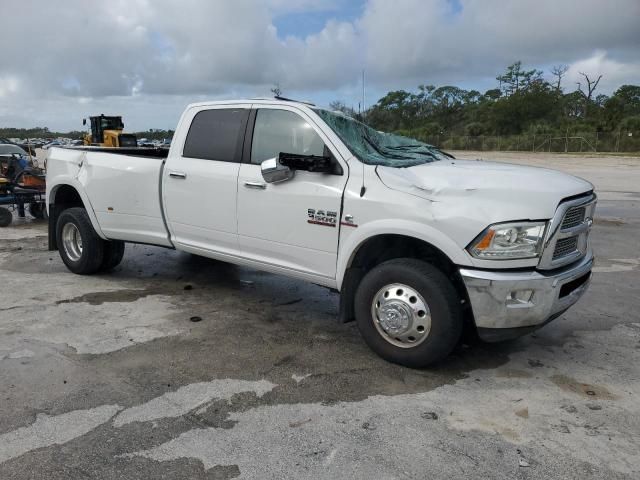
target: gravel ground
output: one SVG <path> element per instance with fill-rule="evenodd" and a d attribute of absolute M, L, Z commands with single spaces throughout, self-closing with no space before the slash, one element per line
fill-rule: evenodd
<path fill-rule="evenodd" d="M 456 151 L 459 158 L 483 158 L 559 168 L 594 182 L 600 198 L 592 237 L 598 258 L 591 290 L 573 309 L 538 332 L 507 344 L 463 346 L 439 367 L 414 371 L 384 362 L 366 347 L 353 324 L 336 323 L 338 296 L 325 289 L 277 276 L 149 246 L 128 246 L 123 263 L 112 274 L 82 277 L 69 274 L 56 253 L 46 251 L 46 224 L 22 218 L 0 232 L 0 479 L 139 478 L 385 478 L 638 478 L 640 474 L 640 301 L 640 255 L 636 246 L 640 231 L 640 158 Z"/>

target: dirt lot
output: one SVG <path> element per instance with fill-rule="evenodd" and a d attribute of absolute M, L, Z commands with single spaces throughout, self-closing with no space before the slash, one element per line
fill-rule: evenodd
<path fill-rule="evenodd" d="M 640 252 L 640 158 L 457 152 L 459 158 L 483 158 L 554 167 L 585 177 L 596 185 L 600 199 L 592 237 L 598 258 L 591 290 L 573 309 L 535 334 L 506 344 L 460 347 L 445 365 L 426 370 L 411 370 L 384 362 L 366 347 L 353 324 L 336 323 L 338 297 L 321 287 L 158 248 L 129 245 L 123 264 L 112 274 L 81 278 L 68 272 L 55 252 L 46 251 L 46 225 L 30 219 L 0 230 L 0 479 L 139 478 L 443 478 L 638 478 L 640 474 Z"/>

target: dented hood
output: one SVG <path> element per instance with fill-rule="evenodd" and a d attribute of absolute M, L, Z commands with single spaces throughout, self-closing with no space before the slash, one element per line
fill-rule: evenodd
<path fill-rule="evenodd" d="M 396 168 L 384 166 L 375 167 L 379 178 L 388 188 L 404 192 L 424 198 L 434 203 L 448 203 L 450 208 L 452 201 L 463 198 L 468 199 L 463 208 L 475 215 L 481 214 L 488 219 L 487 223 L 523 219 L 547 219 L 552 217 L 560 201 L 565 198 L 581 194 L 593 190 L 593 185 L 585 180 L 568 174 L 549 169 L 494 162 L 455 160 L 434 162 L 407 168 Z"/>

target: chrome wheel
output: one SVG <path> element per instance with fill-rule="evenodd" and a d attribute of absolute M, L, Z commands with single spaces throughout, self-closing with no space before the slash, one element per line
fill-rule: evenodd
<path fill-rule="evenodd" d="M 414 289 L 404 284 L 390 284 L 379 290 L 373 298 L 371 309 L 372 319 L 376 329 L 385 340 L 395 346 L 403 348 L 409 348 L 417 346 L 428 337 L 431 327 L 431 317 L 429 308 L 423 297 Z"/>
<path fill-rule="evenodd" d="M 82 238 L 78 228 L 74 223 L 67 223 L 63 226 L 62 233 L 62 243 L 65 253 L 70 260 L 76 262 L 81 258 L 83 249 Z"/>

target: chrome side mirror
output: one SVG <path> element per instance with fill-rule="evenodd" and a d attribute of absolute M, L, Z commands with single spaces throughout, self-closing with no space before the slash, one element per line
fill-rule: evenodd
<path fill-rule="evenodd" d="M 277 183 L 286 181 L 291 179 L 294 177 L 295 171 L 290 169 L 291 168 L 279 164 L 276 158 L 272 158 L 263 161 L 261 164 L 261 172 L 264 180 L 268 183 Z"/>

